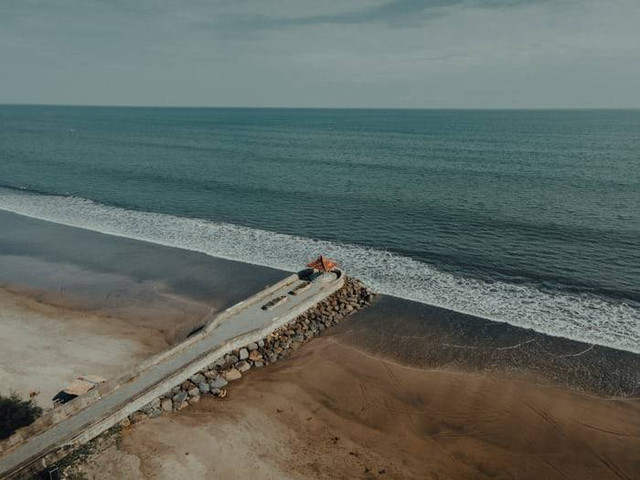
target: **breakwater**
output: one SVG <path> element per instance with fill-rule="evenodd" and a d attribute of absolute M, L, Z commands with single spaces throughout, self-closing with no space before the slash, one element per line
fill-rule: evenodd
<path fill-rule="evenodd" d="M 219 397 L 226 397 L 226 389 L 229 383 L 241 378 L 243 374 L 252 369 L 261 368 L 284 358 L 303 344 L 339 322 L 349 315 L 369 305 L 375 294 L 361 282 L 352 278 L 347 278 L 342 288 L 288 323 L 259 340 L 233 350 L 152 401 L 123 421 L 123 425 L 138 422 L 148 417 L 154 418 L 167 412 L 178 411 L 198 402 L 202 395 L 209 394 Z"/>
<path fill-rule="evenodd" d="M 18 432 L 2 446 L 7 454 L 0 458 L 0 474 L 5 473 L 11 478 L 29 478 L 38 471 L 47 470 L 85 444 L 115 426 L 141 421 L 145 418 L 158 416 L 165 412 L 180 410 L 198 401 L 201 395 L 209 394 L 225 396 L 227 383 L 238 379 L 251 368 L 259 368 L 285 357 L 305 342 L 342 320 L 346 316 L 370 304 L 374 295 L 363 283 L 337 272 L 333 281 L 330 276 L 295 294 L 291 293 L 300 285 L 306 283 L 293 275 L 230 308 L 211 321 L 202 331 L 186 340 L 183 344 L 142 364 L 137 369 L 99 389 L 77 399 L 52 412 L 53 416 L 45 422 L 38 421 Z M 255 329 L 256 313 L 265 300 L 287 292 L 293 296 L 284 311 L 274 317 L 270 312 L 262 317 L 262 327 Z M 238 332 L 248 327 L 247 320 L 254 328 L 246 333 L 230 337 L 231 332 Z M 43 432 L 40 428 L 52 425 Z M 222 338 L 229 339 L 220 344 Z"/>

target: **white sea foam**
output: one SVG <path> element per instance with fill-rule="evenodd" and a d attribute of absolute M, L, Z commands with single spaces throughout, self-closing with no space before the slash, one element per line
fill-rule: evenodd
<path fill-rule="evenodd" d="M 217 257 L 294 271 L 316 254 L 323 253 L 338 260 L 350 274 L 359 278 L 381 293 L 395 296 L 536 330 L 548 334 L 640 353 L 640 310 L 629 305 L 612 302 L 590 295 L 553 294 L 530 287 L 498 282 L 490 283 L 445 273 L 418 261 L 376 249 L 281 234 L 229 224 L 146 212 L 133 211 L 103 205 L 81 198 L 39 195 L 0 188 L 0 208 L 23 215 L 109 234 L 202 252 Z"/>

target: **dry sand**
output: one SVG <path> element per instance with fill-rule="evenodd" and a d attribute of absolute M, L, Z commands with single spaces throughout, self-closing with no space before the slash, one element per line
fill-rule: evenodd
<path fill-rule="evenodd" d="M 62 388 L 81 375 L 91 374 L 109 378 L 119 375 L 125 369 L 132 367 L 143 359 L 168 347 L 161 331 L 135 326 L 116 318 L 107 318 L 89 313 L 78 312 L 40 303 L 31 298 L 0 289 L 0 337 L 2 341 L 0 352 L 0 393 L 6 394 L 14 391 L 26 399 L 31 391 L 41 391 L 36 400 L 41 407 L 52 407 L 51 398 Z"/>
<path fill-rule="evenodd" d="M 238 478 L 271 479 L 299 478 L 532 479 L 640 479 L 640 399 L 612 400 L 519 380 L 457 371 L 417 369 L 377 358 L 341 342 L 339 335 L 314 340 L 285 361 L 251 373 L 231 387 L 225 400 L 205 398 L 187 410 L 139 423 L 126 432 L 120 444 L 92 457 L 85 468 L 89 478 L 199 479 Z"/>

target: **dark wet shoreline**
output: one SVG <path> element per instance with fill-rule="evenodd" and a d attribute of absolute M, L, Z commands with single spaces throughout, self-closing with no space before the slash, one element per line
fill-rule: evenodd
<path fill-rule="evenodd" d="M 282 271 L 213 257 L 204 254 L 100 233 L 31 218 L 0 210 L 0 287 L 33 297 L 42 302 L 65 308 L 90 311 L 101 315 L 121 317 L 166 331 L 169 343 L 179 341 L 205 321 L 207 315 L 223 310 L 246 298 L 265 286 L 275 283 L 288 274 Z"/>
<path fill-rule="evenodd" d="M 531 330 L 389 296 L 379 296 L 371 307 L 355 315 L 331 332 L 338 340 L 400 363 L 427 369 L 450 369 L 481 373 L 486 372 L 519 376 L 584 392 L 608 396 L 640 397 L 640 355 L 633 353 L 542 334 Z"/>
<path fill-rule="evenodd" d="M 211 257 L 205 254 L 70 227 L 18 215 L 0 210 L 0 286 L 25 293 L 45 303 L 129 319 L 132 323 L 164 330 L 170 344 L 179 341 L 204 321 L 207 315 L 237 303 L 264 286 L 275 282 L 287 274 L 279 270 Z M 441 368 L 519 376 L 600 395 L 629 397 L 640 396 L 640 355 L 632 353 L 541 334 L 534 331 L 393 297 L 379 296 L 372 307 L 353 316 L 329 333 L 341 342 L 350 343 L 372 354 L 425 369 Z"/>

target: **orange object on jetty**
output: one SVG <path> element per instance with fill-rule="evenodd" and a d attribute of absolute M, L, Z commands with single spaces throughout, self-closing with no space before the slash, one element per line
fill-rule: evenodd
<path fill-rule="evenodd" d="M 319 271 L 328 272 L 332 270 L 338 266 L 336 262 L 328 258 L 321 254 L 317 259 L 307 264 L 306 266 L 314 269 Z"/>

